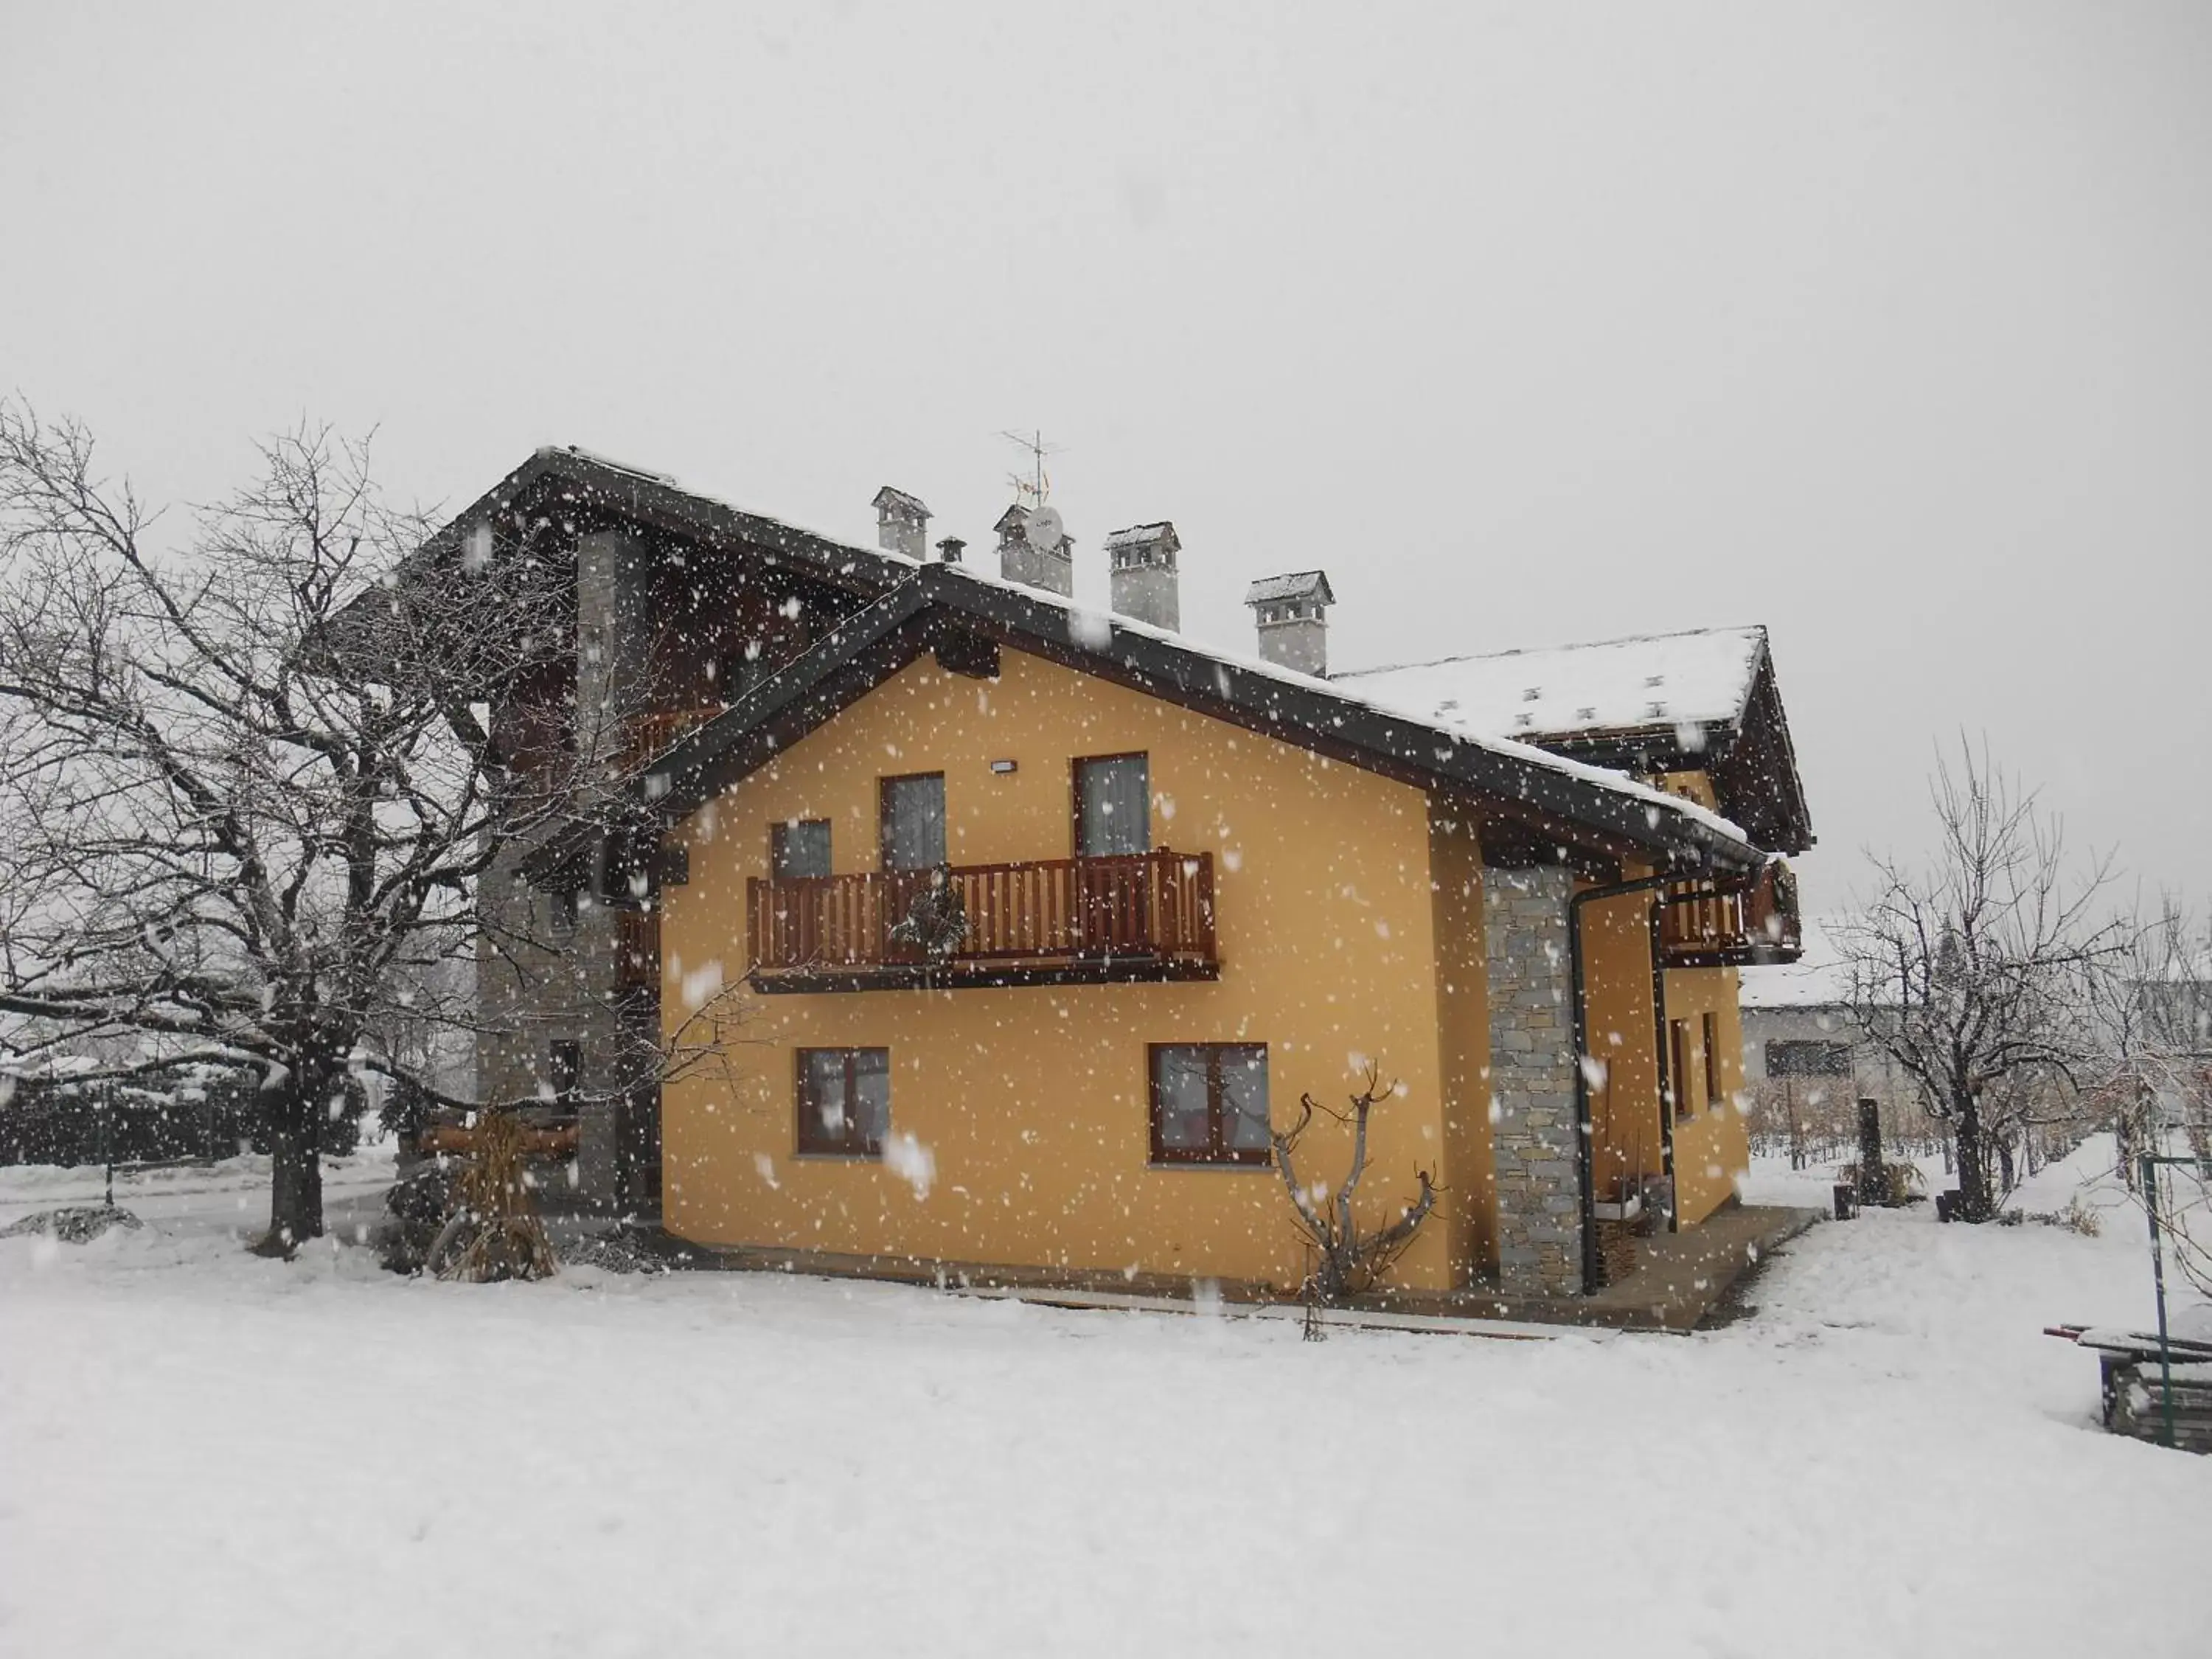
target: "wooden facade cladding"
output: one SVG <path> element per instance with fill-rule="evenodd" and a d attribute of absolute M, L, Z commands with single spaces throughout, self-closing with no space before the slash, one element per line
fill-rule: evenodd
<path fill-rule="evenodd" d="M 1747 966 L 1796 963 L 1802 954 L 1802 930 L 1795 878 L 1778 860 L 1767 866 L 1749 887 L 1728 887 L 1710 879 L 1683 882 L 1665 889 L 1660 908 L 1659 945 L 1663 966 L 1673 968 Z"/>
<path fill-rule="evenodd" d="M 1212 854 L 1162 850 L 1137 854 L 950 866 L 941 872 L 964 915 L 965 929 L 948 953 L 932 963 L 919 945 L 894 938 L 894 930 L 940 873 L 931 870 L 897 870 L 781 880 L 750 878 L 747 888 L 749 980 L 763 992 L 1121 981 L 1218 977 Z"/>

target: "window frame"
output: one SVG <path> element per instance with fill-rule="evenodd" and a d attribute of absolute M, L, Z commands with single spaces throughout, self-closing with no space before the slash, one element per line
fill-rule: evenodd
<path fill-rule="evenodd" d="M 1668 1059 L 1673 1118 L 1677 1124 L 1694 1119 L 1698 1115 L 1692 1085 L 1693 1072 L 1690 1065 L 1691 1025 L 1687 1018 L 1670 1018 L 1668 1023 L 1669 1043 Z"/>
<path fill-rule="evenodd" d="M 1722 1087 L 1719 1052 L 1720 1021 L 1717 1012 L 1707 1012 L 1702 1014 L 1699 1035 L 1703 1045 L 1702 1065 L 1705 1108 L 1710 1112 L 1727 1098 Z"/>
<path fill-rule="evenodd" d="M 1234 1054 L 1256 1054 L 1272 1130 L 1272 1093 L 1266 1042 L 1163 1042 L 1146 1045 L 1149 1156 L 1152 1166 L 1174 1168 L 1206 1167 L 1244 1169 L 1267 1168 L 1273 1163 L 1273 1146 L 1237 1148 L 1230 1143 L 1224 1081 L 1224 1056 Z M 1163 1139 L 1162 1057 L 1172 1052 L 1196 1050 L 1207 1055 L 1207 1142 L 1204 1148 L 1166 1146 Z"/>
<path fill-rule="evenodd" d="M 879 776 L 878 780 L 878 868 L 884 872 L 908 870 L 928 870 L 949 862 L 950 836 L 949 795 L 945 787 L 945 773 L 940 769 Z M 940 842 L 939 859 L 933 862 L 913 866 L 894 865 L 890 860 L 894 786 L 933 779 L 938 782 L 940 809 Z"/>
<path fill-rule="evenodd" d="M 880 1163 L 883 1153 L 881 1139 L 870 1143 L 855 1131 L 859 1121 L 855 1064 L 860 1056 L 871 1054 L 882 1055 L 886 1099 L 884 1133 L 890 1133 L 890 1082 L 891 1069 L 889 1047 L 801 1047 L 794 1049 L 794 1156 Z M 810 1094 L 811 1060 L 814 1055 L 828 1054 L 843 1056 L 844 1133 L 832 1143 L 820 1125 L 820 1113 L 809 1110 L 816 1103 Z M 808 1124 L 813 1122 L 818 1140 L 810 1140 Z"/>
<path fill-rule="evenodd" d="M 834 822 L 825 817 L 773 821 L 770 825 L 769 869 L 770 880 L 786 881 L 825 878 L 834 872 Z M 816 876 L 795 876 L 785 872 L 783 852 L 788 837 L 795 831 L 817 825 L 821 827 L 824 841 L 824 861 L 830 866 Z"/>
<path fill-rule="evenodd" d="M 1140 857 L 1156 850 L 1150 820 L 1152 798 L 1148 750 L 1136 750 L 1071 757 L 1069 776 L 1070 788 L 1071 855 L 1076 857 Z M 1085 769 L 1091 765 L 1133 760 L 1144 763 L 1145 848 L 1137 854 L 1091 854 L 1084 851 Z"/>

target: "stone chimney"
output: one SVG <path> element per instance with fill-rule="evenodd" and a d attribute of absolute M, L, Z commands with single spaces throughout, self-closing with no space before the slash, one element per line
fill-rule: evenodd
<path fill-rule="evenodd" d="M 941 539 L 937 544 L 942 563 L 955 565 L 961 563 L 966 544 L 963 539 L 955 537 L 948 537 Z"/>
<path fill-rule="evenodd" d="M 878 490 L 872 502 L 878 514 L 878 542 L 882 550 L 921 561 L 927 557 L 927 526 L 932 514 L 920 499 L 886 485 Z"/>
<path fill-rule="evenodd" d="M 1255 611 L 1260 656 L 1267 662 L 1317 677 L 1327 676 L 1326 611 L 1334 600 L 1324 572 L 1313 571 L 1273 576 L 1253 582 L 1244 601 Z"/>
<path fill-rule="evenodd" d="M 1003 579 L 1070 599 L 1073 595 L 1073 541 L 1061 533 L 1056 542 L 1046 543 L 1041 536 L 1032 539 L 1032 511 L 1018 504 L 1009 507 L 994 526 L 999 538 L 1000 570 Z M 1057 524 L 1056 513 L 1046 523 Z"/>
<path fill-rule="evenodd" d="M 1180 543 L 1171 521 L 1133 526 L 1113 532 L 1105 540 L 1109 562 L 1110 609 L 1115 613 L 1166 629 L 1179 629 L 1179 610 L 1177 556 Z"/>

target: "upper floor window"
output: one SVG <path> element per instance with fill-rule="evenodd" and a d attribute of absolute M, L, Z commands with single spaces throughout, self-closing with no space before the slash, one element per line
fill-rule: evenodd
<path fill-rule="evenodd" d="M 1271 1149 L 1266 1047 L 1259 1044 L 1160 1045 L 1150 1047 L 1152 1158 L 1155 1163 L 1264 1164 L 1269 1161 Z"/>
<path fill-rule="evenodd" d="M 1143 854 L 1150 850 L 1150 799 L 1147 757 L 1143 752 L 1079 759 L 1074 763 L 1074 803 L 1077 855 L 1096 857 Z"/>
<path fill-rule="evenodd" d="M 831 872 L 831 826 L 829 819 L 793 820 L 771 826 L 771 877 L 780 880 L 828 877 Z"/>
<path fill-rule="evenodd" d="M 872 1158 L 879 1157 L 890 1116 L 889 1056 L 886 1048 L 803 1048 L 798 1051 L 798 1100 L 797 1147 L 801 1153 Z"/>
<path fill-rule="evenodd" d="M 946 861 L 946 820 L 944 779 L 942 773 L 883 778 L 879 784 L 881 865 L 886 870 L 931 869 Z"/>

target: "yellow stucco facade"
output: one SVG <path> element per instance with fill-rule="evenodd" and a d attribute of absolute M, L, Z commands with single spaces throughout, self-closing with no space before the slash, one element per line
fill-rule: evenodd
<path fill-rule="evenodd" d="M 690 880 L 666 895 L 662 928 L 664 1021 L 673 1026 L 717 978 L 743 973 L 745 881 L 767 874 L 771 823 L 798 818 L 830 819 L 835 872 L 876 867 L 878 777 L 934 770 L 945 775 L 948 857 L 963 865 L 1070 856 L 1072 761 L 1139 750 L 1148 756 L 1153 845 L 1213 856 L 1220 978 L 1209 982 L 746 995 L 739 1082 L 703 1076 L 672 1081 L 664 1097 L 664 1216 L 671 1231 L 693 1241 L 1077 1269 L 1200 1274 L 1294 1285 L 1306 1270 L 1281 1182 L 1272 1167 L 1156 1167 L 1150 1162 L 1148 1044 L 1265 1042 L 1272 1115 L 1287 1125 L 1303 1091 L 1340 1107 L 1360 1055 L 1376 1057 L 1405 1091 L 1376 1114 L 1364 1192 L 1373 1216 L 1413 1196 L 1424 1167 L 1449 1188 L 1447 1224 L 1425 1230 L 1397 1272 L 1401 1284 L 1443 1289 L 1455 1279 L 1448 1240 L 1481 1237 L 1458 1207 L 1476 1199 L 1449 1165 L 1439 1040 L 1429 800 L 1424 792 L 1010 649 L 996 681 L 975 681 L 917 660 L 684 822 Z M 891 1164 L 797 1153 L 794 1050 L 801 1046 L 889 1048 L 892 1133 L 912 1136 L 935 1164 L 926 1195 Z M 1318 1121 L 1305 1152 L 1314 1175 L 1341 1173 L 1349 1137 Z M 1450 1102 L 1461 1133 L 1484 1117 L 1480 1101 Z M 1471 1086 L 1462 1054 L 1454 1082 Z"/>
<path fill-rule="evenodd" d="M 1404 1086 L 1375 1116 L 1361 1212 L 1370 1223 L 1393 1216 L 1428 1170 L 1444 1189 L 1438 1212 L 1393 1274 L 1407 1289 L 1456 1289 L 1496 1261 L 1479 810 L 1008 647 L 993 681 L 954 675 L 922 656 L 682 821 L 689 878 L 663 896 L 663 1024 L 671 1030 L 746 967 L 745 884 L 769 874 L 772 824 L 827 819 L 835 873 L 878 868 L 879 778 L 942 773 L 947 856 L 956 866 L 1066 858 L 1073 854 L 1072 765 L 1079 757 L 1143 752 L 1148 762 L 1152 846 L 1212 856 L 1219 978 L 1182 982 L 730 994 L 741 1019 L 732 1066 L 680 1074 L 665 1086 L 662 1133 L 665 1225 L 696 1243 L 908 1260 L 1211 1277 L 1295 1286 L 1309 1267 L 1273 1167 L 1156 1165 L 1151 1158 L 1149 1044 L 1265 1043 L 1272 1119 L 1286 1127 L 1304 1091 L 1340 1107 L 1369 1056 Z M 1586 933 L 1593 1045 L 1608 1060 L 1609 1082 L 1591 1097 L 1595 1168 L 1657 1164 L 1657 1147 L 1635 1151 L 1632 1122 L 1658 1122 L 1646 896 L 1599 903 Z M 803 1155 L 797 1148 L 797 1051 L 803 1047 L 889 1050 L 890 1132 L 927 1159 Z M 1676 1172 L 1684 1220 L 1710 1213 L 1743 1164 L 1741 1114 L 1723 1110 L 1675 1124 Z M 1668 975 L 1668 1012 L 1723 1010 L 1723 1073 L 1741 1086 L 1732 971 Z M 1340 1176 L 1350 1137 L 1318 1119 L 1301 1154 L 1308 1178 Z"/>

